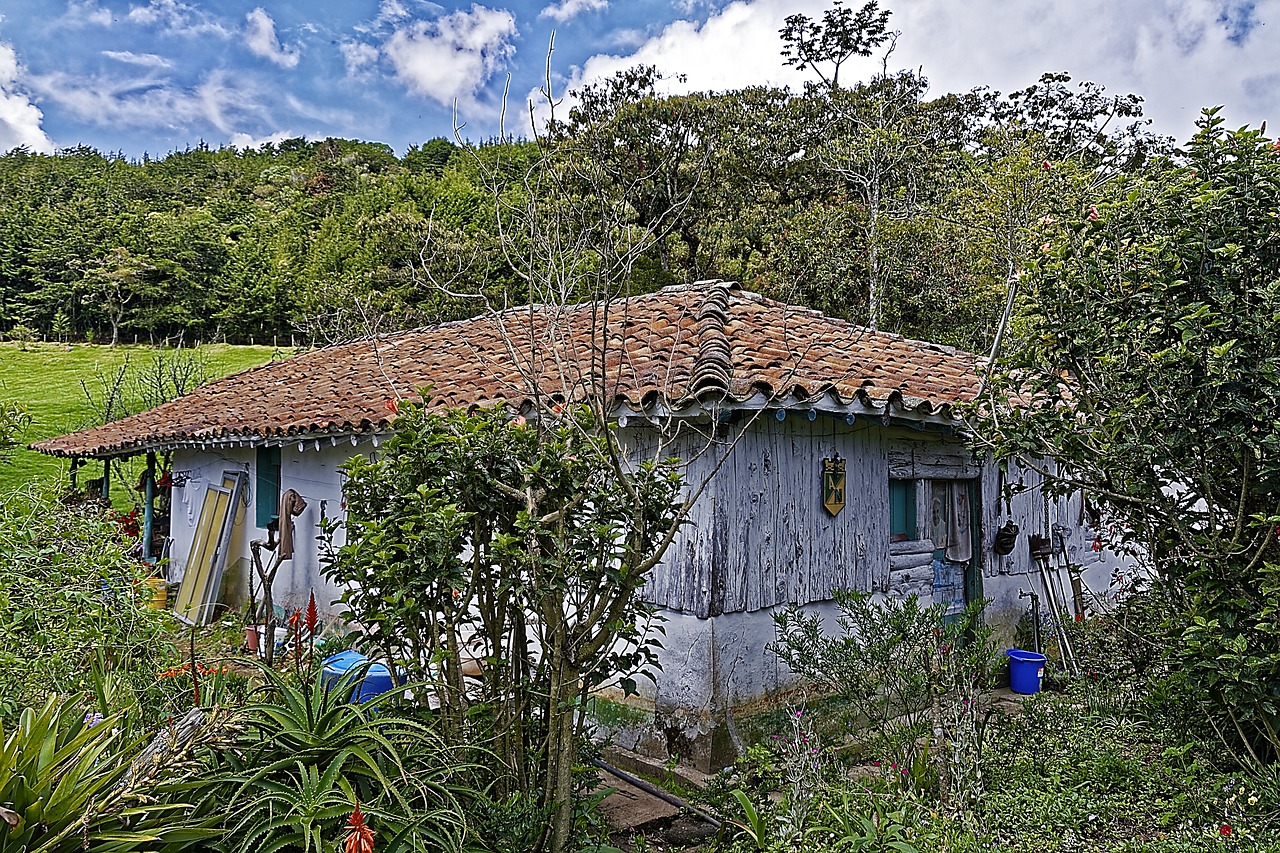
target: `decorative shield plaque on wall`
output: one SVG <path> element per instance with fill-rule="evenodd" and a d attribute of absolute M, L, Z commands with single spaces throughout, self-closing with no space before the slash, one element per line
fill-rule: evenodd
<path fill-rule="evenodd" d="M 835 516 L 845 507 L 846 499 L 846 481 L 845 462 L 844 458 L 823 458 L 822 482 L 823 506 L 831 516 Z"/>

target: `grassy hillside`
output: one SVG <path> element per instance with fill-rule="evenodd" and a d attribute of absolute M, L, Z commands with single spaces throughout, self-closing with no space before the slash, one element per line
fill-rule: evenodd
<path fill-rule="evenodd" d="M 93 345 L 28 344 L 24 350 L 14 343 L 4 342 L 0 344 L 0 398 L 15 399 L 23 403 L 33 415 L 33 423 L 23 438 L 26 443 L 95 425 L 94 407 L 82 387 L 82 382 L 101 397 L 102 380 L 109 376 L 127 360 L 135 369 L 153 359 L 154 350 L 145 346 L 125 346 L 113 348 Z M 204 345 L 195 354 L 205 373 L 211 377 L 223 376 L 269 361 L 277 351 L 265 346 Z M 42 478 L 65 478 L 69 464 L 67 460 L 36 453 L 23 448 L 16 453 L 10 464 L 0 466 L 0 494 L 29 481 Z M 88 476 L 100 476 L 99 465 Z"/>

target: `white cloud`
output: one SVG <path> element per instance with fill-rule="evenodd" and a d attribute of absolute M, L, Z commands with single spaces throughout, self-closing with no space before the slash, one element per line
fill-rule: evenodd
<path fill-rule="evenodd" d="M 117 75 L 80 78 L 60 72 L 32 79 L 32 84 L 45 98 L 58 104 L 80 119 L 100 125 L 163 129 L 187 134 L 200 132 L 201 126 L 210 126 L 225 135 L 238 131 L 238 126 L 253 120 L 265 120 L 264 111 L 257 104 L 259 95 L 248 80 L 231 78 L 224 72 L 214 70 L 192 87 L 178 86 L 163 78 L 151 77 L 124 79 Z"/>
<path fill-rule="evenodd" d="M 278 39 L 275 30 L 275 22 L 265 9 L 259 7 L 246 14 L 246 46 L 253 54 L 262 57 L 283 68 L 293 68 L 298 64 L 299 54 L 296 48 L 283 48 Z"/>
<path fill-rule="evenodd" d="M 963 9 L 940 3 L 928 17 L 918 8 L 907 9 L 897 24 L 903 31 L 900 65 L 923 65 L 938 91 L 955 91 L 986 84 L 1005 92 L 1028 85 L 1043 71 L 1069 70 L 1075 79 L 1096 81 L 1113 93 L 1135 93 L 1146 98 L 1146 111 L 1159 131 L 1186 139 L 1202 107 L 1226 103 L 1228 124 L 1258 123 L 1280 107 L 1274 88 L 1269 95 L 1250 90 L 1250 81 L 1276 70 L 1276 45 L 1245 20 L 1280 22 L 1280 0 L 1257 0 L 1251 16 L 1216 0 L 1139 0 L 1121 5 L 1102 0 L 1052 0 L 1025 7 L 994 0 L 968 0 Z M 958 49 L 969 38 L 996 48 L 984 51 Z"/>
<path fill-rule="evenodd" d="M 268 144 L 277 144 L 286 140 L 298 138 L 298 134 L 286 130 L 277 132 L 264 136 L 255 136 L 242 132 L 232 133 L 229 140 L 229 145 L 242 150 L 257 150 Z"/>
<path fill-rule="evenodd" d="M 171 61 L 166 58 L 156 54 L 148 53 L 140 54 L 129 51 L 120 51 L 104 50 L 102 56 L 124 63 L 143 67 L 163 69 L 172 67 Z"/>
<path fill-rule="evenodd" d="M 397 0 L 382 0 L 379 5 L 379 13 L 375 21 L 375 25 L 397 21 L 409 17 L 409 12 L 405 5 Z"/>
<path fill-rule="evenodd" d="M 444 105 L 449 105 L 456 100 L 471 101 L 514 50 L 511 41 L 517 34 L 514 16 L 508 11 L 491 9 L 473 3 L 470 11 L 457 11 L 432 21 L 417 21 L 395 30 L 386 42 L 384 49 L 395 70 L 397 79 L 411 91 Z"/>
<path fill-rule="evenodd" d="M 67 10 L 57 23 L 64 26 L 74 27 L 93 26 L 110 27 L 114 21 L 111 10 L 100 7 L 97 0 L 70 0 L 67 5 Z"/>
<path fill-rule="evenodd" d="M 370 111 L 367 106 L 357 107 L 355 111 L 325 103 L 306 101 L 290 93 L 286 93 L 283 99 L 284 103 L 293 114 L 306 119 L 317 126 L 330 128 L 341 127 L 364 130 L 368 129 L 371 120 Z M 321 134 L 322 137 L 333 134 Z"/>
<path fill-rule="evenodd" d="M 354 41 L 345 41 L 339 44 L 339 50 L 343 57 L 348 76 L 359 76 L 378 61 L 380 56 L 379 50 L 374 46 L 366 43 Z"/>
<path fill-rule="evenodd" d="M 602 42 L 616 48 L 623 49 L 633 49 L 638 47 L 646 41 L 648 35 L 642 30 L 630 28 L 622 28 L 610 31 Z"/>
<path fill-rule="evenodd" d="M 549 17 L 561 24 L 583 13 L 607 9 L 609 5 L 609 0 L 560 0 L 560 2 L 547 6 L 540 11 L 539 17 Z"/>
<path fill-rule="evenodd" d="M 800 11 L 819 16 L 826 4 L 820 0 L 761 0 L 755 3 L 733 2 L 703 23 L 687 20 L 676 20 L 628 54 L 598 54 L 571 70 L 568 78 L 559 82 L 557 95 L 639 64 L 655 66 L 669 77 L 659 86 L 669 92 L 720 91 L 761 84 L 796 85 L 803 83 L 804 75 L 782 65 L 778 33 L 787 15 Z M 529 102 L 546 104 L 538 89 L 529 93 Z M 566 103 L 560 110 L 565 115 L 572 103 Z M 687 82 L 679 82 L 676 75 L 687 75 Z"/>
<path fill-rule="evenodd" d="M 232 34 L 225 26 L 194 6 L 175 0 L 150 0 L 144 5 L 132 5 L 126 19 L 132 23 L 144 26 L 157 26 L 172 34 L 192 37 L 203 36 L 214 36 L 228 39 Z"/>
<path fill-rule="evenodd" d="M 0 152 L 6 152 L 22 145 L 36 152 L 51 153 L 54 149 L 54 144 L 42 128 L 43 113 L 20 88 L 20 77 L 21 71 L 15 50 L 8 44 L 0 43 Z"/>
<path fill-rule="evenodd" d="M 1158 131 L 1185 139 L 1202 106 L 1227 103 L 1228 124 L 1256 124 L 1269 116 L 1280 127 L 1280 83 L 1275 42 L 1258 29 L 1270 22 L 1280 26 L 1280 0 L 1135 0 L 1121 5 L 1110 0 L 1039 0 L 1035 3 L 1004 0 L 925 0 L 895 5 L 891 25 L 903 33 L 889 65 L 894 68 L 922 68 L 936 94 L 985 86 L 1005 92 L 1031 85 L 1044 71 L 1070 71 L 1075 79 L 1096 81 L 1110 92 L 1141 94 Z M 563 86 L 570 89 L 638 64 L 653 64 L 668 75 L 668 91 L 723 90 L 761 84 L 798 86 L 812 77 L 782 65 L 779 32 L 789 14 L 802 13 L 819 19 L 829 0 L 735 0 L 703 22 L 676 20 L 626 55 L 598 54 L 572 69 Z M 863 78 L 877 70 L 877 62 L 868 59 L 842 67 L 841 81 Z M 688 75 L 684 85 L 670 77 Z"/>

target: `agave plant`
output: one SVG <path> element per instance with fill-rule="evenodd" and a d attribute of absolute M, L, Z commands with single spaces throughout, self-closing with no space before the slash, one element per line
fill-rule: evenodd
<path fill-rule="evenodd" d="M 23 710 L 15 727 L 6 732 L 0 722 L 0 853 L 57 853 L 86 850 L 107 853 L 128 852 L 159 841 L 185 843 L 209 836 L 209 831 L 172 825 L 164 817 L 186 806 L 154 798 L 160 789 L 154 776 L 131 773 L 131 765 L 141 748 L 141 740 L 128 735 L 122 717 L 88 713 L 78 701 L 52 696 L 42 708 Z"/>
<path fill-rule="evenodd" d="M 206 824 L 224 828 L 221 849 L 238 853 L 270 853 L 280 849 L 319 851 L 333 846 L 357 802 L 378 833 L 378 850 L 461 850 L 465 835 L 463 805 L 475 795 L 461 780 L 468 769 L 426 723 L 390 712 L 386 694 L 363 703 L 351 703 L 352 687 L 364 673 L 354 670 L 330 686 L 319 672 L 309 682 L 299 682 L 265 667 L 263 697 L 245 707 L 238 735 L 212 758 L 211 772 L 192 783 L 193 795 L 201 801 L 197 813 L 208 815 Z"/>

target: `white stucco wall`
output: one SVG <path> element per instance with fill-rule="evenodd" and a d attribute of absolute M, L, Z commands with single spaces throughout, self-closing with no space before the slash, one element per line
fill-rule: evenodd
<path fill-rule="evenodd" d="M 342 500 L 342 473 L 337 469 L 355 453 L 371 449 L 367 443 L 355 448 L 346 440 L 335 445 L 323 440 L 318 451 L 314 441 L 283 445 L 281 452 L 281 491 L 294 488 L 308 504 L 301 514 L 294 517 L 295 557 L 281 565 L 272 591 L 276 603 L 287 608 L 305 607 L 313 589 L 319 609 L 324 613 L 334 614 L 340 590 L 322 577 L 321 518 L 341 517 L 345 512 Z M 182 579 L 208 483 L 219 481 L 224 470 L 247 472 L 246 499 L 238 512 L 227 563 L 225 588 L 233 591 L 235 601 L 244 595 L 247 574 L 251 569 L 250 541 L 268 539 L 267 529 L 257 527 L 255 510 L 257 483 L 254 470 L 256 451 L 252 448 L 222 448 L 196 451 L 175 451 L 173 465 L 174 480 L 185 484 L 174 488 L 172 496 L 170 581 Z M 335 542 L 342 544 L 341 531 Z M 264 551 L 264 561 L 271 553 Z"/>

